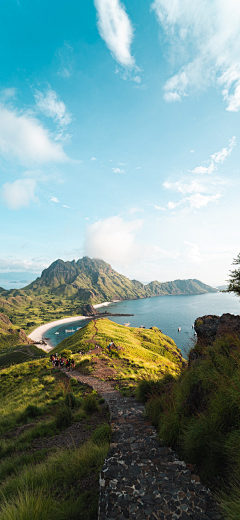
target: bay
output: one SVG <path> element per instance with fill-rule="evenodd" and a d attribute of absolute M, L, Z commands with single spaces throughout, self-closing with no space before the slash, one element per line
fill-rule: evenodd
<path fill-rule="evenodd" d="M 137 327 L 143 325 L 147 328 L 154 326 L 158 327 L 163 333 L 171 337 L 185 355 L 195 343 L 194 332 L 192 326 L 196 318 L 209 314 L 221 316 L 223 313 L 240 314 L 240 303 L 238 298 L 233 294 L 217 292 L 219 293 L 208 293 L 200 295 L 188 295 L 164 296 L 135 300 L 123 301 L 111 304 L 106 307 L 102 307 L 103 313 L 106 308 L 108 312 L 117 313 L 134 314 L 134 316 L 126 317 L 108 317 L 113 321 L 120 324 L 130 321 L 130 326 Z M 66 329 L 73 329 L 75 332 L 77 327 L 82 327 L 87 324 L 90 320 L 80 320 L 71 323 L 53 327 L 47 331 L 46 335 L 50 340 L 53 346 L 57 346 L 61 341 L 74 333 L 65 333 Z M 182 330 L 178 333 L 178 327 Z"/>

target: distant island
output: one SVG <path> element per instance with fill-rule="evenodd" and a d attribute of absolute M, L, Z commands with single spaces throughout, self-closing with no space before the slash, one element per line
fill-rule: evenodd
<path fill-rule="evenodd" d="M 43 270 L 42 275 L 24 288 L 7 290 L 0 288 L 0 311 L 8 315 L 14 324 L 19 325 L 26 330 L 31 330 L 40 324 L 68 316 L 75 316 L 81 314 L 86 303 L 93 304 L 114 301 L 127 300 L 170 295 L 189 295 L 219 292 L 218 290 L 195 279 L 177 280 L 166 282 L 154 281 L 146 285 L 136 280 L 131 280 L 115 271 L 110 265 L 102 260 L 85 257 L 79 260 L 65 261 L 59 259 L 52 263 L 47 269 Z"/>

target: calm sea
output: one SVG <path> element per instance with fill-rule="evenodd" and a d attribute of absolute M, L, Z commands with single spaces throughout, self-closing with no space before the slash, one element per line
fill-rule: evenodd
<path fill-rule="evenodd" d="M 201 295 L 192 295 L 166 296 L 135 300 L 118 302 L 102 308 L 103 312 L 107 309 L 108 312 L 119 313 L 134 314 L 134 316 L 128 317 L 110 317 L 111 320 L 122 325 L 126 322 L 130 322 L 130 326 L 135 327 L 143 325 L 147 328 L 152 326 L 156 326 L 165 334 L 173 338 L 179 348 L 184 352 L 188 352 L 194 342 L 194 333 L 192 326 L 196 318 L 209 314 L 222 315 L 223 313 L 240 314 L 240 303 L 238 298 L 232 294 L 220 293 L 209 293 Z M 54 346 L 73 333 L 65 333 L 66 329 L 73 329 L 75 332 L 77 327 L 81 327 L 87 324 L 88 320 L 82 320 L 77 322 L 56 326 L 48 330 L 46 335 L 51 341 Z M 178 327 L 182 330 L 178 333 Z"/>

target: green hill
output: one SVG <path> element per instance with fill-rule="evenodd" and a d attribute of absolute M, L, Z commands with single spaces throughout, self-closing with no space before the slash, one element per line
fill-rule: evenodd
<path fill-rule="evenodd" d="M 145 285 L 135 280 L 131 280 L 113 270 L 109 264 L 101 260 L 84 257 L 76 261 L 69 261 L 57 260 L 44 270 L 39 278 L 21 290 L 14 289 L 9 291 L 0 288 L 0 311 L 8 315 L 15 324 L 20 324 L 25 329 L 29 330 L 42 323 L 68 316 L 81 314 L 83 305 L 87 303 L 95 304 L 106 301 L 135 299 L 165 295 L 190 294 L 202 294 L 208 292 L 217 292 L 215 289 L 197 280 L 178 280 L 162 283 L 155 281 Z"/>
<path fill-rule="evenodd" d="M 60 354 L 64 351 L 68 350 L 75 354 L 80 351 L 85 353 L 85 355 L 80 354 L 75 356 L 76 362 L 79 362 L 79 371 L 83 365 L 83 368 L 97 376 L 104 379 L 106 366 L 108 367 L 107 378 L 118 380 L 122 384 L 137 381 L 145 377 L 157 377 L 166 373 L 177 374 L 185 364 L 181 352 L 171 338 L 165 335 L 156 327 L 150 329 L 146 329 L 126 327 L 113 322 L 106 318 L 102 318 L 90 322 L 72 336 L 67 338 L 57 345 L 52 352 Z M 109 353 L 107 346 L 112 339 L 118 349 Z M 98 373 L 101 368 L 104 368 L 102 374 Z M 94 347 L 97 344 L 100 349 Z M 109 367 L 113 369 L 111 374 Z"/>

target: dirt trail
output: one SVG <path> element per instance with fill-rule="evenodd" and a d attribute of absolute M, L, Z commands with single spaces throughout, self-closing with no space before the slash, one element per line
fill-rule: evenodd
<path fill-rule="evenodd" d="M 93 322 L 95 330 L 95 332 L 91 338 L 92 339 L 86 340 L 85 341 L 89 343 L 93 343 L 96 347 L 97 342 L 94 339 L 97 334 L 98 330 L 96 325 L 96 321 L 94 318 Z"/>
<path fill-rule="evenodd" d="M 110 382 L 101 381 L 94 377 L 82 375 L 76 370 L 66 375 L 76 378 L 80 382 L 89 385 L 105 398 L 109 406 L 112 430 L 112 436 L 109 453 L 102 468 L 100 478 L 100 491 L 98 520 L 123 520 L 127 519 L 146 520 L 175 520 L 179 519 L 206 520 L 212 519 L 221 520 L 216 504 L 210 491 L 200 483 L 199 476 L 194 474 L 194 467 L 179 460 L 178 455 L 160 442 L 156 430 L 147 419 L 144 414 L 144 407 L 132 398 L 124 398 L 113 386 Z"/>

